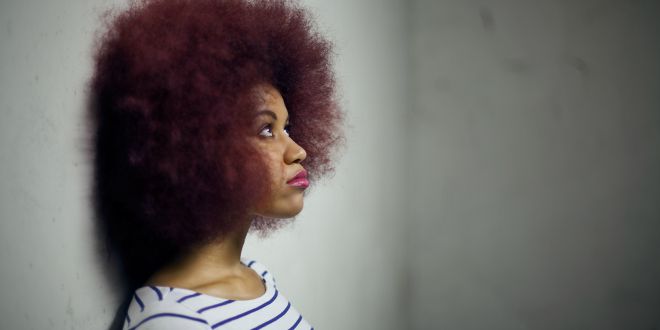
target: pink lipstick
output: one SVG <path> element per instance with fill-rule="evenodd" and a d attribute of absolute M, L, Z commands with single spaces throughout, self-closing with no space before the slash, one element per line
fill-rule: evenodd
<path fill-rule="evenodd" d="M 303 168 L 303 170 L 299 172 L 290 180 L 286 183 L 292 186 L 303 188 L 303 189 L 308 187 L 309 186 L 309 182 L 307 178 L 307 173 Z"/>

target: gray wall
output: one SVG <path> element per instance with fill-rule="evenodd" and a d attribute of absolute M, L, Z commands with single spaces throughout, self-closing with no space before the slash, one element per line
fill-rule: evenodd
<path fill-rule="evenodd" d="M 1 1 L 0 6 L 0 262 L 0 291 L 4 297 L 0 301 L 0 329 L 99 329 L 112 313 L 117 299 L 104 281 L 92 241 L 91 212 L 88 202 L 90 167 L 84 155 L 85 129 L 83 120 L 84 82 L 90 72 L 90 43 L 93 29 L 98 22 L 92 15 L 95 4 L 87 1 L 66 2 L 44 1 Z"/>
<path fill-rule="evenodd" d="M 660 3 L 656 1 L 522 1 L 415 0 L 410 3 L 412 96 L 408 149 L 409 189 L 409 250 L 411 325 L 416 329 L 660 329 Z"/>
<path fill-rule="evenodd" d="M 656 1 L 489 1 L 445 0 L 337 1 L 307 0 L 322 29 L 337 45 L 337 71 L 348 120 L 348 143 L 334 176 L 311 193 L 296 223 L 267 239 L 249 236 L 244 255 L 263 261 L 277 277 L 278 286 L 317 329 L 652 329 L 660 326 L 660 210 L 660 4 Z M 87 132 L 82 119 L 85 82 L 91 72 L 91 46 L 99 12 L 114 2 L 73 0 L 56 2 L 0 1 L 0 293 L 0 329 L 103 329 L 112 317 L 119 298 L 105 276 L 96 248 L 88 202 L 90 166 L 85 147 Z"/>

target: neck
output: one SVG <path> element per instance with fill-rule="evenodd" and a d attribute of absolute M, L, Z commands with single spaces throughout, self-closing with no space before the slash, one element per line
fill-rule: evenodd
<path fill-rule="evenodd" d="M 199 264 L 205 267 L 223 269 L 230 269 L 240 265 L 240 259 L 244 243 L 249 226 L 245 226 L 234 232 L 229 233 L 220 240 L 209 243 L 192 250 L 188 255 L 183 258 L 184 262 L 192 264 Z"/>
<path fill-rule="evenodd" d="M 169 265 L 160 270 L 150 278 L 148 282 L 153 284 L 166 283 L 172 283 L 172 286 L 193 286 L 214 281 L 222 277 L 240 274 L 244 271 L 240 259 L 244 242 L 251 224 L 250 220 L 244 222 L 246 223 L 233 232 L 225 234 L 222 238 L 194 248 Z"/>

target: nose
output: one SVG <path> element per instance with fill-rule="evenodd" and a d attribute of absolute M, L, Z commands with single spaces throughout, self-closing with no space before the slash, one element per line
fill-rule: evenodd
<path fill-rule="evenodd" d="M 307 156 L 305 149 L 300 146 L 292 139 L 288 136 L 288 142 L 284 157 L 287 164 L 297 163 L 301 163 Z"/>

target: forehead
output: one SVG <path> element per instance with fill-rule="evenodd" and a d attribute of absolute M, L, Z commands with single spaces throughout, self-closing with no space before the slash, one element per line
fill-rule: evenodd
<path fill-rule="evenodd" d="M 281 115 L 285 117 L 288 113 L 282 97 L 277 89 L 270 85 L 263 85 L 258 87 L 259 94 L 261 99 L 261 105 L 257 110 L 259 114 L 263 114 L 262 110 L 270 110 L 274 112 L 279 116 Z"/>
<path fill-rule="evenodd" d="M 261 85 L 257 88 L 258 92 L 261 97 L 262 101 L 265 103 L 274 103 L 281 102 L 283 103 L 281 94 L 280 93 L 276 88 L 271 85 L 267 84 L 265 85 Z"/>

